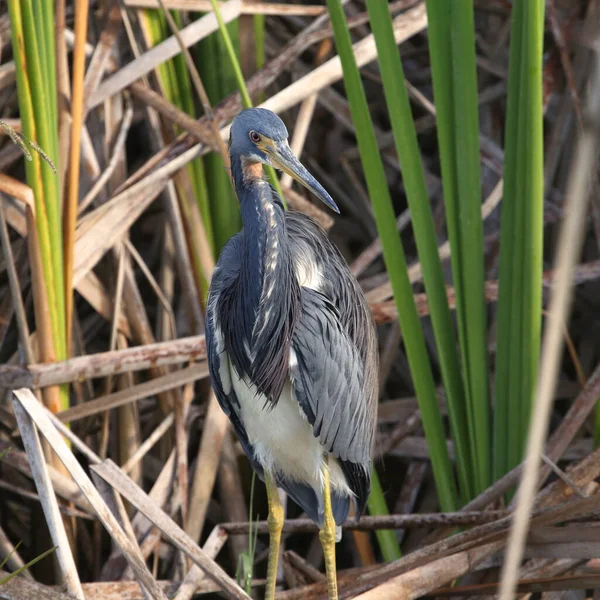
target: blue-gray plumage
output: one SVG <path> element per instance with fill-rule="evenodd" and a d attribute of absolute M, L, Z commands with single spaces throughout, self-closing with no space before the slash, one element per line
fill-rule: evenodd
<path fill-rule="evenodd" d="M 336 212 L 335 202 L 293 155 L 287 143 L 288 132 L 280 118 L 265 109 L 248 109 L 233 121 L 230 137 L 231 168 L 243 220 L 243 230 L 229 241 L 220 255 L 212 280 L 207 308 L 206 341 L 212 383 L 220 404 L 229 417 L 244 449 L 259 477 L 272 477 L 320 527 L 324 520 L 323 463 L 329 464 L 332 512 L 338 526 L 347 518 L 351 500 L 355 500 L 357 516 L 364 511 L 370 488 L 370 462 L 377 408 L 377 356 L 375 330 L 370 312 L 359 286 L 340 253 L 317 224 L 304 214 L 285 210 L 277 193 L 263 177 L 262 164 L 269 164 L 291 174 Z"/>

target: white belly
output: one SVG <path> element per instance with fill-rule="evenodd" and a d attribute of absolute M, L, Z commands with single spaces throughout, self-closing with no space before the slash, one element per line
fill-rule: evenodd
<path fill-rule="evenodd" d="M 231 367 L 231 382 L 240 404 L 242 421 L 249 439 L 255 450 L 255 458 L 268 473 L 284 473 L 288 478 L 305 483 L 321 492 L 323 485 L 322 475 L 323 459 L 325 450 L 313 433 L 312 427 L 303 414 L 298 403 L 293 394 L 291 383 L 287 382 L 275 407 L 271 409 L 267 406 L 265 396 L 257 395 L 255 387 L 240 379 Z M 333 456 L 329 460 L 331 486 L 339 493 L 352 496 L 340 466 Z"/>

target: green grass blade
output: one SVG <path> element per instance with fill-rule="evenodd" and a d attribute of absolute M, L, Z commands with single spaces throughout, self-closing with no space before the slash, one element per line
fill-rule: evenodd
<path fill-rule="evenodd" d="M 265 44 L 265 15 L 254 15 L 254 25 L 256 69 L 259 70 L 264 66 L 266 57 Z M 263 103 L 265 97 L 264 92 L 261 92 L 258 97 L 258 103 Z"/>
<path fill-rule="evenodd" d="M 215 153 L 210 153 L 205 157 L 206 175 L 208 194 L 214 230 L 215 247 L 217 254 L 229 238 L 241 228 L 241 219 L 238 203 L 229 175 L 224 166 L 221 156 Z M 219 33 L 216 32 L 198 44 L 198 63 L 203 82 L 210 101 L 212 105 L 216 104 L 236 89 L 235 77 L 231 69 L 224 44 Z M 233 21 L 228 27 L 237 28 L 237 22 Z M 207 56 L 211 56 L 210 60 L 205 60 Z"/>
<path fill-rule="evenodd" d="M 199 156 L 188 165 L 187 172 L 190 178 L 209 244 L 214 255 L 215 249 L 214 233 L 206 180 L 204 160 Z M 190 115 L 195 116 L 196 112 L 193 92 L 189 73 L 183 54 L 179 54 L 172 59 L 172 78 L 174 91 L 178 94 L 178 106 Z M 173 17 L 179 29 L 183 28 L 180 13 L 173 11 Z M 163 39 L 169 36 L 171 32 L 161 12 L 163 19 Z"/>
<path fill-rule="evenodd" d="M 494 473 L 497 478 L 521 461 L 524 449 L 537 375 L 541 335 L 541 313 L 543 222 L 543 125 L 542 76 L 544 18 L 544 0 L 515 0 L 512 11 L 505 149 L 505 187 L 501 218 L 498 318 L 498 332 L 495 383 Z"/>
<path fill-rule="evenodd" d="M 56 72 L 56 61 L 53 6 L 54 4 L 53 0 L 38 0 L 39 4 L 35 5 L 40 9 L 35 11 L 34 15 L 40 53 L 41 73 L 43 77 L 43 86 L 46 91 L 46 97 L 48 116 L 52 123 L 56 123 L 58 118 L 57 107 Z M 55 161 L 58 151 L 57 145 L 51 151 L 52 160 Z M 53 142 L 58 142 L 57 136 L 52 136 Z"/>
<path fill-rule="evenodd" d="M 246 108 L 252 107 L 252 102 L 246 86 L 242 71 L 241 66 L 238 60 L 234 46 L 226 26 L 223 20 L 216 0 L 211 0 L 211 4 L 216 16 L 227 54 L 237 82 L 238 89 L 242 99 L 242 105 Z M 268 165 L 264 167 L 266 175 L 280 197 L 285 207 L 286 205 L 285 198 L 274 169 Z"/>
<path fill-rule="evenodd" d="M 401 550 L 394 530 L 389 530 L 377 529 L 376 535 L 383 559 L 387 562 L 391 562 L 401 557 Z M 389 515 L 389 511 L 377 472 L 375 468 L 372 469 L 371 492 L 368 502 L 369 513 L 374 516 Z"/>
<path fill-rule="evenodd" d="M 46 90 L 40 54 L 45 49 L 38 46 L 38 39 L 43 40 L 36 29 L 35 11 L 30 0 L 9 3 L 9 10 L 13 48 L 16 71 L 18 101 L 23 133 L 26 139 L 44 152 L 57 165 L 57 120 L 49 121 L 52 102 L 49 97 L 53 89 Z M 36 224 L 39 242 L 55 353 L 57 358 L 66 358 L 63 271 L 63 251 L 58 180 L 51 165 L 41 159 L 38 152 L 32 152 L 30 161 L 25 161 L 26 179 L 34 194 L 36 214 Z"/>
<path fill-rule="evenodd" d="M 40 46 L 40 42 L 44 42 L 44 36 L 40 35 L 42 27 L 36 27 L 36 15 L 40 14 L 34 8 L 31 0 L 23 0 L 21 4 L 23 17 L 25 48 L 32 103 L 38 144 L 50 157 L 54 163 L 58 164 L 56 152 L 57 145 L 57 120 L 50 122 L 52 102 L 48 99 L 53 90 L 45 87 L 49 77 L 43 70 L 45 48 Z M 55 303 L 53 334 L 57 358 L 62 359 L 66 357 L 65 335 L 65 316 L 63 270 L 63 251 L 60 201 L 57 178 L 50 165 L 42 160 L 41 170 L 44 193 L 44 201 L 47 218 L 51 255 L 50 259 L 53 278 L 54 291 L 52 295 Z"/>
<path fill-rule="evenodd" d="M 266 54 L 265 49 L 265 15 L 255 15 L 254 20 L 255 43 L 256 63 L 256 68 L 259 69 L 263 67 L 265 63 Z"/>
<path fill-rule="evenodd" d="M 37 142 L 56 165 L 58 162 L 56 153 L 57 141 L 57 120 L 52 121 L 52 108 L 57 103 L 49 97 L 56 94 L 55 78 L 44 72 L 44 67 L 47 67 L 45 53 L 48 47 L 44 47 L 39 43 L 45 41 L 41 33 L 44 29 L 44 24 L 36 22 L 40 14 L 29 0 L 23 0 L 22 5 L 26 50 L 28 62 L 27 66 L 31 88 L 31 94 L 38 138 Z M 42 161 L 42 173 L 48 222 L 51 236 L 50 240 L 52 249 L 54 270 L 57 289 L 62 289 L 62 236 L 58 180 L 50 165 Z M 57 294 L 57 304 L 59 311 L 59 322 L 62 318 L 64 327 L 64 305 L 62 301 L 62 294 Z"/>
<path fill-rule="evenodd" d="M 417 136 L 406 88 L 402 64 L 394 36 L 391 16 L 387 5 L 377 0 L 366 0 L 372 29 L 376 42 L 385 95 L 411 216 L 412 224 L 423 272 L 424 280 L 446 394 L 458 473 L 463 500 L 469 500 L 473 494 L 471 479 L 473 471 L 468 440 L 468 428 L 459 356 L 457 352 L 453 322 L 448 303 L 442 266 L 438 256 L 437 238 L 430 206 Z"/>
<path fill-rule="evenodd" d="M 237 54 L 232 41 L 231 37 L 222 17 L 216 0 L 211 0 L 211 4 L 217 20 L 225 49 L 230 61 L 230 65 L 236 78 L 238 89 L 242 99 L 242 103 L 245 108 L 249 108 L 253 105 L 246 86 L 240 63 L 237 58 Z"/>
<path fill-rule="evenodd" d="M 507 129 L 505 138 L 504 195 L 501 216 L 500 261 L 499 274 L 502 288 L 499 292 L 498 313 L 498 331 L 502 333 L 497 342 L 495 382 L 494 465 L 494 477 L 498 478 L 508 471 L 518 449 L 509 447 L 509 436 L 514 444 L 515 431 L 511 432 L 511 427 L 520 430 L 521 424 L 521 412 L 512 409 L 511 392 L 513 385 L 519 385 L 521 364 L 518 360 L 520 352 L 517 348 L 521 334 L 521 312 L 517 309 L 519 305 L 518 292 L 520 286 L 512 276 L 513 269 L 520 271 L 520 260 L 523 250 L 523 239 L 516 233 L 522 229 L 522 213 L 520 204 L 511 200 L 516 193 L 518 162 L 517 132 L 519 115 L 520 89 L 520 70 L 518 66 L 522 50 L 523 35 L 522 28 L 522 4 L 515 4 L 512 15 L 511 32 L 507 113 L 507 126 L 510 119 L 517 119 L 515 126 Z"/>
<path fill-rule="evenodd" d="M 249 513 L 248 548 L 247 552 L 242 552 L 238 558 L 238 567 L 236 573 L 236 579 L 239 585 L 245 590 L 248 595 L 251 595 L 254 565 L 256 549 L 257 536 L 258 530 L 253 528 L 254 521 L 253 510 L 253 506 L 256 472 L 253 471 L 250 492 Z"/>
<path fill-rule="evenodd" d="M 593 443 L 595 449 L 600 445 L 600 398 L 598 398 L 594 412 L 594 428 Z"/>
<path fill-rule="evenodd" d="M 195 116 L 195 106 L 191 83 L 184 56 L 178 53 L 174 58 L 159 65 L 157 69 L 160 83 L 166 97 L 173 104 L 190 115 Z M 199 157 L 189 163 L 186 168 L 186 172 L 189 177 L 195 198 L 203 223 L 209 245 L 214 253 L 214 235 L 203 159 Z M 171 35 L 166 19 L 161 10 L 146 10 L 141 13 L 142 24 L 146 27 L 149 40 L 152 45 L 156 45 Z M 191 199 L 187 197 L 187 191 L 178 186 L 178 192 L 184 216 L 189 214 Z M 197 267 L 199 282 L 203 279 L 199 261 L 195 255 L 194 260 Z M 173 11 L 173 17 L 176 24 L 181 28 L 181 21 L 179 13 Z M 198 252 L 194 247 L 194 255 Z"/>
<path fill-rule="evenodd" d="M 438 407 L 433 377 L 420 322 L 415 305 L 403 248 L 395 226 L 396 221 L 391 199 L 359 72 L 353 54 L 350 35 L 340 0 L 327 0 L 328 8 L 333 28 L 336 46 L 342 63 L 345 87 L 357 136 L 358 145 L 374 214 L 382 245 L 383 253 L 397 307 L 407 354 L 422 416 L 426 436 L 428 441 L 432 465 L 441 507 L 444 511 L 456 509 L 457 496 L 452 467 L 447 448 L 444 426 Z"/>
<path fill-rule="evenodd" d="M 0 580 L 0 586 L 6 583 L 14 577 L 19 575 L 55 551 L 57 547 L 53 547 L 43 553 L 27 563 L 17 570 L 16 571 L 1 579 Z M 0 569 L 2 566 L 0 564 Z"/>
<path fill-rule="evenodd" d="M 486 310 L 484 294 L 484 263 L 480 173 L 479 134 L 473 8 L 472 0 L 426 0 L 429 26 L 429 43 L 441 165 L 448 232 L 450 240 L 453 278 L 456 292 L 456 308 L 465 392 L 469 440 L 474 471 L 473 476 L 474 492 L 479 493 L 489 485 L 491 461 L 490 444 L 490 421 L 486 329 Z"/>
<path fill-rule="evenodd" d="M 18 550 L 18 549 L 21 545 L 22 541 L 19 541 L 16 545 L 6 556 L 0 563 L 0 569 L 3 569 L 8 562 L 11 558 Z M 24 568 L 23 566 L 22 569 Z"/>

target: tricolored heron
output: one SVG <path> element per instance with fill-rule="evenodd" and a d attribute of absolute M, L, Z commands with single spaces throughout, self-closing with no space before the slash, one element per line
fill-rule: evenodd
<path fill-rule="evenodd" d="M 377 410 L 377 355 L 375 330 L 369 308 L 358 284 L 341 255 L 322 229 L 310 218 L 299 212 L 285 211 L 280 198 L 263 176 L 263 164 L 270 165 L 291 175 L 334 211 L 339 212 L 332 198 L 295 157 L 288 144 L 286 127 L 279 117 L 266 109 L 248 109 L 239 114 L 232 123 L 229 146 L 232 174 L 241 209 L 243 229 L 224 246 L 212 278 L 206 313 L 206 345 L 213 388 L 258 476 L 266 483 L 269 507 L 270 547 L 265 598 L 274 599 L 283 511 L 276 488 L 281 487 L 320 527 L 330 599 L 336 599 L 335 545 L 353 500 L 357 517 L 363 513 L 370 490 L 370 462 Z"/>

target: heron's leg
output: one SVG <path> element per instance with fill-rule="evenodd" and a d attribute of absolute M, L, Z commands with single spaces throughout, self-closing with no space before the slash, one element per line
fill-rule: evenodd
<path fill-rule="evenodd" d="M 329 600 L 338 600 L 338 595 L 336 573 L 336 560 L 335 556 L 336 534 L 336 525 L 332 511 L 329 466 L 326 457 L 323 466 L 323 479 L 324 487 L 323 491 L 324 511 L 324 522 L 319 534 L 319 537 L 323 548 L 327 580 Z"/>
<path fill-rule="evenodd" d="M 265 600 L 274 600 L 275 594 L 277 576 L 281 534 L 284 521 L 284 511 L 280 500 L 275 482 L 269 474 L 265 471 L 265 481 L 267 492 L 269 512 L 268 518 L 269 540 L 269 551 L 266 586 L 265 591 Z"/>

